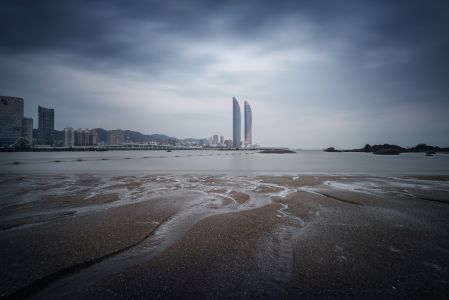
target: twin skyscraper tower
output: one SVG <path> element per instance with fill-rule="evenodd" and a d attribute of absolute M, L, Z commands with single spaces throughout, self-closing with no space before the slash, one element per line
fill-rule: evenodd
<path fill-rule="evenodd" d="M 239 103 L 237 99 L 233 96 L 233 147 L 237 148 L 241 148 L 241 112 Z M 251 107 L 247 101 L 244 101 L 244 147 L 252 147 L 252 114 Z"/>

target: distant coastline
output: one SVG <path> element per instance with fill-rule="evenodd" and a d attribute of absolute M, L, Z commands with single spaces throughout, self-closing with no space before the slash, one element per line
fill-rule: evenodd
<path fill-rule="evenodd" d="M 437 153 L 449 153 L 449 147 L 444 147 L 444 148 L 437 146 L 433 146 L 425 144 L 419 144 L 413 147 L 404 148 L 400 146 L 393 144 L 382 144 L 374 145 L 366 144 L 363 148 L 355 149 L 346 149 L 342 150 L 331 147 L 325 149 L 322 151 L 329 152 L 361 152 L 377 154 L 382 155 L 398 155 L 402 153 L 425 153 L 430 156 Z"/>

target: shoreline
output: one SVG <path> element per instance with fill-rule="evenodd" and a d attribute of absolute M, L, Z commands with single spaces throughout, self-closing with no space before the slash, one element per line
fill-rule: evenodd
<path fill-rule="evenodd" d="M 267 148 L 261 147 L 263 148 L 237 148 L 215 147 L 186 147 L 180 146 L 158 145 L 145 145 L 141 147 L 126 146 L 116 145 L 105 145 L 103 146 L 87 146 L 65 147 L 43 147 L 18 149 L 14 148 L 0 148 L 0 153 L 8 153 L 31 152 L 97 152 L 120 151 L 165 151 L 169 150 L 174 151 L 205 151 L 209 150 L 218 151 L 259 151 Z"/>

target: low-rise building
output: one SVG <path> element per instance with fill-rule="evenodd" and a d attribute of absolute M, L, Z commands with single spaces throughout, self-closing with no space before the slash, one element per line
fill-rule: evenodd
<path fill-rule="evenodd" d="M 23 118 L 22 123 L 22 135 L 27 141 L 31 146 L 33 143 L 33 119 L 31 118 Z"/>
<path fill-rule="evenodd" d="M 234 147 L 233 146 L 233 141 L 229 139 L 227 140 L 225 140 L 224 143 L 225 147 L 230 148 Z"/>
<path fill-rule="evenodd" d="M 75 145 L 74 142 L 74 132 L 73 128 L 69 127 L 66 127 L 64 130 L 64 146 L 67 147 L 72 147 Z"/>
<path fill-rule="evenodd" d="M 110 130 L 108 133 L 108 144 L 111 145 L 119 145 L 124 143 L 125 141 L 125 134 L 124 130 L 118 129 L 114 130 Z"/>

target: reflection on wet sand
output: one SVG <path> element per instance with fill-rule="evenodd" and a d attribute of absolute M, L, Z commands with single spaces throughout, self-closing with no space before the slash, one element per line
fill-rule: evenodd
<path fill-rule="evenodd" d="M 0 254 L 1 263 L 13 271 L 1 275 L 2 296 L 50 298 L 92 296 L 158 297 L 170 289 L 172 297 L 197 295 L 192 288 L 201 289 L 200 297 L 282 297 L 338 295 L 364 296 L 367 290 L 386 296 L 394 296 L 389 280 L 397 282 L 405 272 L 415 272 L 416 277 L 401 282 L 409 288 L 400 295 L 407 295 L 411 287 L 424 280 L 434 288 L 427 296 L 443 295 L 447 281 L 448 259 L 444 249 L 449 249 L 446 222 L 449 209 L 449 181 L 438 178 L 414 178 L 346 176 L 283 176 L 185 175 L 159 174 L 138 176 L 64 175 L 1 177 L 0 237 L 3 247 Z M 380 276 L 384 269 L 393 268 L 399 275 L 391 279 Z M 424 234 L 435 238 L 423 238 L 418 245 L 415 239 Z M 360 282 L 361 278 L 368 278 L 368 284 Z M 335 284 L 341 281 L 341 285 L 335 289 Z"/>

